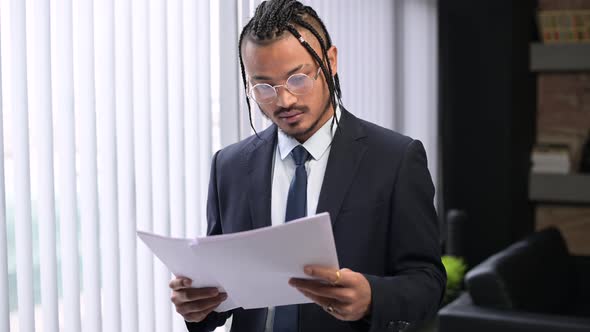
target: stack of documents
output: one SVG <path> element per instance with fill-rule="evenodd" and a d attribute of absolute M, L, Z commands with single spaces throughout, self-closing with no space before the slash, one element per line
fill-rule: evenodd
<path fill-rule="evenodd" d="M 321 265 L 339 269 L 338 262 L 329 214 L 324 213 L 296 220 L 278 226 L 262 228 L 243 232 L 191 239 L 172 238 L 141 231 L 137 232 L 139 237 L 174 275 L 192 279 L 192 287 L 217 287 L 229 296 L 215 311 L 221 312 L 240 307 L 248 309 L 313 302 L 287 283 L 290 278 L 309 278 L 303 271 L 305 265 Z"/>

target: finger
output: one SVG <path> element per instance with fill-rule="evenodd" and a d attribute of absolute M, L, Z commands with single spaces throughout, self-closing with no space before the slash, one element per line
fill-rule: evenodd
<path fill-rule="evenodd" d="M 209 287 L 207 288 L 193 288 L 187 289 L 185 290 L 186 298 L 187 301 L 194 301 L 204 299 L 212 298 L 217 296 L 220 294 L 219 290 L 215 287 Z"/>
<path fill-rule="evenodd" d="M 308 275 L 312 277 L 320 279 L 328 282 L 331 284 L 346 285 L 349 280 L 347 280 L 350 276 L 350 270 L 346 269 L 339 270 L 334 268 L 316 265 L 309 265 L 304 268 L 304 272 Z M 337 275 L 340 274 L 340 277 Z"/>
<path fill-rule="evenodd" d="M 216 308 L 213 308 L 207 311 L 197 312 L 196 312 L 185 315 L 183 315 L 183 318 L 188 322 L 195 322 L 197 323 L 202 321 Z"/>
<path fill-rule="evenodd" d="M 334 289 L 341 288 L 339 287 L 335 287 L 330 284 L 329 284 L 322 280 L 315 280 L 305 279 L 293 278 L 289 280 L 289 285 L 293 286 L 293 287 L 309 289 L 314 289 L 318 291 L 330 291 Z"/>
<path fill-rule="evenodd" d="M 198 300 L 211 298 L 216 296 L 219 294 L 219 290 L 216 288 L 189 288 L 185 289 L 181 289 L 177 291 L 173 291 L 171 297 L 171 301 L 175 304 L 182 304 L 180 303 L 190 302 Z"/>
<path fill-rule="evenodd" d="M 333 307 L 333 303 L 337 303 L 335 299 L 323 297 L 304 290 L 300 290 L 300 292 L 315 303 L 323 307 L 327 307 L 328 305 L 332 305 Z"/>
<path fill-rule="evenodd" d="M 349 303 L 353 302 L 354 300 L 355 291 L 351 288 L 339 287 L 335 287 L 321 283 L 320 282 L 302 279 L 293 279 L 290 284 L 295 287 L 299 290 L 314 294 L 314 295 L 332 299 L 340 301 L 340 302 Z"/>
<path fill-rule="evenodd" d="M 191 279 L 183 277 L 179 277 L 172 279 L 169 283 L 169 287 L 173 290 L 178 290 L 186 288 L 190 286 L 192 282 Z"/>
<path fill-rule="evenodd" d="M 222 293 L 215 297 L 202 300 L 184 303 L 176 307 L 177 312 L 183 316 L 188 315 L 194 313 L 205 312 L 209 312 L 220 305 L 224 301 L 228 298 L 226 293 Z"/>
<path fill-rule="evenodd" d="M 302 293 L 324 309 L 327 313 L 339 319 L 343 320 L 347 319 L 343 311 L 343 308 L 348 308 L 349 305 L 344 304 L 337 301 L 319 296 L 303 291 Z M 333 308 L 332 313 L 326 309 L 329 307 Z"/>

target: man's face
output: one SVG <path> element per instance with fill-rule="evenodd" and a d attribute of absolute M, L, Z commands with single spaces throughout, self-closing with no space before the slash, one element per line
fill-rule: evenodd
<path fill-rule="evenodd" d="M 266 44 L 258 44 L 245 38 L 242 47 L 242 56 L 248 83 L 248 90 L 256 84 L 265 83 L 272 85 L 282 85 L 292 74 L 304 73 L 313 79 L 318 71 L 319 65 L 301 43 L 293 36 L 287 32 L 288 36 Z M 329 97 L 329 91 L 323 74 L 321 70 L 310 92 L 304 95 L 295 95 L 284 87 L 277 87 L 277 97 L 275 101 L 267 104 L 258 104 L 263 113 L 288 135 L 293 137 L 302 143 L 312 136 L 332 115 L 333 109 Z M 336 75 L 336 48 L 332 47 L 327 51 L 332 67 L 332 73 Z M 314 37 L 309 38 L 305 33 L 304 38 L 309 41 L 318 55 L 322 54 L 319 44 Z"/>

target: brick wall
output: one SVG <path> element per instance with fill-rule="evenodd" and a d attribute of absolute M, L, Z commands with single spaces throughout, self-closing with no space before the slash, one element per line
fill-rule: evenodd
<path fill-rule="evenodd" d="M 546 132 L 556 129 L 572 130 L 581 133 L 587 133 L 590 129 L 590 72 L 574 72 L 570 73 L 539 73 L 537 84 L 537 133 L 541 135 Z M 550 206 L 538 205 L 536 209 L 536 228 L 540 229 L 551 226 L 557 226 L 565 237 L 570 251 L 575 254 L 590 255 L 590 207 L 580 206 L 554 205 Z M 590 9 L 590 0 L 539 0 L 539 10 Z"/>
<path fill-rule="evenodd" d="M 565 128 L 586 134 L 590 128 L 590 73 L 578 73 L 538 73 L 538 80 L 537 131 L 541 132 L 557 128 Z"/>
<path fill-rule="evenodd" d="M 538 112 L 537 131 L 541 132 L 548 129 L 559 128 L 563 127 L 586 133 L 590 127 L 590 72 L 577 72 L 573 73 L 539 73 L 538 78 Z M 553 10 L 586 9 L 590 10 L 590 0 L 538 0 L 538 6 L 539 10 Z"/>

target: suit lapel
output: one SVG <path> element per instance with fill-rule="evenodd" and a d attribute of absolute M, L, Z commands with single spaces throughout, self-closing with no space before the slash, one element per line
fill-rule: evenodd
<path fill-rule="evenodd" d="M 249 202 L 253 229 L 271 225 L 271 179 L 274 151 L 276 141 L 277 137 L 276 133 L 277 129 L 275 125 L 272 126 L 260 133 L 261 140 L 256 140 L 255 144 L 248 154 L 249 198 Z"/>
<path fill-rule="evenodd" d="M 331 148 L 327 166 L 322 185 L 316 212 L 329 212 L 333 224 L 336 221 L 344 199 L 348 192 L 361 160 L 367 148 L 366 144 L 361 139 L 366 136 L 359 120 L 346 110 L 342 108 L 342 114 L 339 126 L 335 135 Z"/>
<path fill-rule="evenodd" d="M 349 188 L 367 147 L 362 138 L 366 137 L 360 121 L 342 107 L 342 114 L 339 127 L 333 140 L 317 206 L 316 213 L 329 212 L 332 222 L 335 222 Z M 277 137 L 277 125 L 273 125 L 260 133 L 261 140 L 256 140 L 252 147 L 247 153 L 249 184 L 249 202 L 253 229 L 271 225 L 272 166 Z"/>

